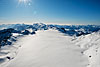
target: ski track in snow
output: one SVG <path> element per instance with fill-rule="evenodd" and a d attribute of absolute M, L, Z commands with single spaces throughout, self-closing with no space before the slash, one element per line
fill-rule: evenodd
<path fill-rule="evenodd" d="M 86 67 L 88 64 L 88 60 L 87 56 L 86 56 L 80 52 L 82 52 L 82 49 L 74 44 L 75 43 L 72 43 L 71 39 L 73 39 L 69 36 L 64 36 L 64 34 L 57 32 L 59 31 L 53 30 L 49 30 L 45 31 L 41 30 L 43 31 L 39 31 L 35 32 L 38 34 L 32 35 L 28 35 L 18 41 L 18 43 L 22 45 L 21 46 L 18 50 L 18 53 L 15 58 L 11 60 L 6 64 L 1 67 Z"/>

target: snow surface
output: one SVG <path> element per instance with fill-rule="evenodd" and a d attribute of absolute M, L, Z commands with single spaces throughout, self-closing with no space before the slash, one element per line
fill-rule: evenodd
<path fill-rule="evenodd" d="M 8 40 L 12 42 L 12 45 L 7 45 L 0 48 L 0 67 L 2 67 L 2 64 L 6 64 L 6 63 L 10 61 L 8 60 L 14 59 L 14 58 L 17 54 L 17 52 L 18 48 L 22 45 L 16 42 L 18 39 L 20 42 L 20 38 L 21 40 L 23 36 L 20 34 L 13 33 L 13 36 Z M 14 40 L 14 41 L 13 42 L 13 40 Z M 9 57 L 9 58 L 8 59 L 8 57 Z"/>
<path fill-rule="evenodd" d="M 75 45 L 78 45 L 79 46 L 85 50 L 84 53 L 84 54 L 88 57 L 89 63 L 87 67 L 100 67 L 100 30 L 99 32 L 95 32 L 91 34 L 89 34 L 85 36 L 81 36 L 79 37 L 74 41 Z"/>
<path fill-rule="evenodd" d="M 21 38 L 16 42 L 14 43 L 22 46 L 17 50 L 17 52 L 16 57 L 10 60 L 9 60 L 5 63 L 1 64 L 1 66 L 0 67 L 86 67 L 88 64 L 88 58 L 85 54 L 81 53 L 83 52 L 83 48 L 81 48 L 77 46 L 76 46 L 74 42 L 72 42 L 72 37 L 70 36 L 66 36 L 63 34 L 55 30 L 49 30 L 45 31 L 41 30 L 36 32 L 38 34 L 32 35 L 27 35 Z"/>

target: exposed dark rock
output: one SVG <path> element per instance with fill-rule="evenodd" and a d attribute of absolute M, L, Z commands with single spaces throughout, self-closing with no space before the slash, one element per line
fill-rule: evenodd
<path fill-rule="evenodd" d="M 30 33 L 32 34 L 36 34 L 34 30 L 33 32 Z"/>
<path fill-rule="evenodd" d="M 10 60 L 11 59 L 8 55 L 6 58 Z"/>
<path fill-rule="evenodd" d="M 92 57 L 90 56 L 89 56 L 90 58 Z"/>
<path fill-rule="evenodd" d="M 31 33 L 27 30 L 26 29 L 25 31 L 21 33 L 24 35 L 29 35 Z"/>

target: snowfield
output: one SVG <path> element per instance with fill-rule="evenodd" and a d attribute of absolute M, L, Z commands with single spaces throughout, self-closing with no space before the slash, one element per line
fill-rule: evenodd
<path fill-rule="evenodd" d="M 32 25 L 22 24 L 12 24 L 4 25 L 6 24 L 0 25 L 0 67 L 100 67 L 100 26 L 98 25 L 51 25 L 53 24 L 48 25 L 41 23 L 36 23 Z"/>
<path fill-rule="evenodd" d="M 21 48 L 18 49 L 18 53 L 14 59 L 10 61 L 5 65 L 5 64 L 1 66 L 4 67 L 86 67 L 88 65 L 88 61 L 86 56 L 81 53 L 82 49 L 81 49 L 77 46 L 74 45 L 71 41 L 72 38 L 68 36 L 64 36 L 63 34 L 58 32 L 59 31 L 51 30 L 49 30 L 45 31 L 38 31 L 36 35 L 30 35 L 26 36 L 16 43 L 20 42 L 18 43 L 22 45 Z"/>

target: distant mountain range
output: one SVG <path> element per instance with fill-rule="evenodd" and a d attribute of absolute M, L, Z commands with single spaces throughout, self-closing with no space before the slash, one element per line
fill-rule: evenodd
<path fill-rule="evenodd" d="M 34 23 L 33 25 L 21 24 L 4 24 L 0 25 L 0 46 L 9 45 L 11 45 L 12 42 L 10 41 L 13 40 L 15 41 L 15 38 L 13 37 L 13 33 L 18 33 L 16 34 L 22 35 L 35 34 L 35 31 L 39 30 L 43 30 L 54 29 L 59 31 L 69 36 L 74 36 L 78 37 L 78 36 L 90 34 L 94 32 L 98 32 L 100 29 L 100 25 L 57 25 L 49 24 L 49 25 L 41 23 Z M 12 38 L 14 39 L 11 39 Z"/>

